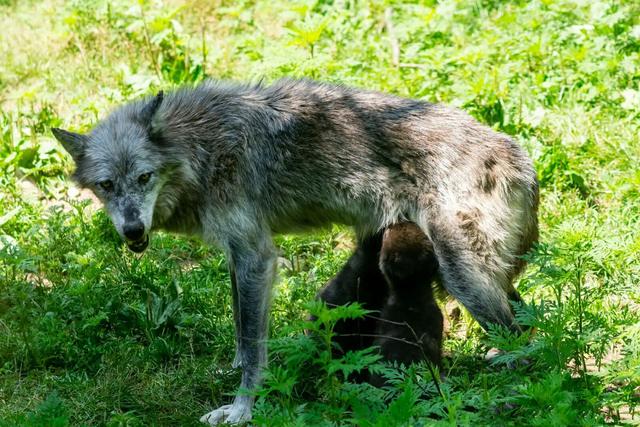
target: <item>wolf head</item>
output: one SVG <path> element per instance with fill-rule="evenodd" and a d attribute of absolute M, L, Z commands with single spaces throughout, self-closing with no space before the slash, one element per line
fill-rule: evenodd
<path fill-rule="evenodd" d="M 152 121 L 163 100 L 163 92 L 153 98 L 127 105 L 114 112 L 86 135 L 74 133 L 65 130 L 53 128 L 52 132 L 57 139 L 71 155 L 76 165 L 76 169 L 72 177 L 81 187 L 90 188 L 103 203 L 116 229 L 132 251 L 143 252 L 149 244 L 149 233 L 153 223 L 154 209 L 159 194 L 168 177 L 166 165 L 154 139 L 152 128 Z"/>

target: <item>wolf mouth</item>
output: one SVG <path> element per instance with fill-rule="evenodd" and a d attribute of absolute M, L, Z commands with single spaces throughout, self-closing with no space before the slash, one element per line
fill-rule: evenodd
<path fill-rule="evenodd" d="M 149 236 L 148 234 L 142 239 L 137 241 L 127 242 L 128 249 L 136 253 L 140 253 L 144 251 L 148 246 L 149 242 Z"/>

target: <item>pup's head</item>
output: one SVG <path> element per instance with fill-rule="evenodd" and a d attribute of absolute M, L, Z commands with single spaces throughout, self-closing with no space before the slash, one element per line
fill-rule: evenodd
<path fill-rule="evenodd" d="M 416 224 L 409 222 L 402 222 L 388 227 L 384 232 L 382 245 L 380 253 L 380 268 L 388 281 L 394 288 L 420 286 L 426 281 L 430 282 L 435 279 L 438 271 L 438 263 L 434 253 L 433 245 L 429 239 Z"/>
<path fill-rule="evenodd" d="M 65 130 L 53 128 L 52 132 L 57 139 L 71 155 L 76 165 L 76 169 L 72 177 L 81 187 L 90 188 L 103 203 L 116 229 L 132 251 L 143 252 L 148 245 L 156 201 L 159 193 L 166 180 L 163 158 L 152 137 L 152 120 L 163 100 L 163 94 L 161 91 L 156 97 L 124 106 L 114 112 L 86 135 L 74 133 Z"/>

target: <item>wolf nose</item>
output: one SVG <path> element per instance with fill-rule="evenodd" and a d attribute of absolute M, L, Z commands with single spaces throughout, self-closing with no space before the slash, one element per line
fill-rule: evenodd
<path fill-rule="evenodd" d="M 135 241 L 139 240 L 143 237 L 144 233 L 144 224 L 140 221 L 124 225 L 123 230 L 124 235 L 127 239 Z"/>

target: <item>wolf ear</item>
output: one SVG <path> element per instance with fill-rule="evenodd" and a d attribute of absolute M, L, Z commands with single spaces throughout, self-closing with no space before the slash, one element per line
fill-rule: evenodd
<path fill-rule="evenodd" d="M 86 145 L 88 138 L 86 135 L 70 132 L 62 129 L 56 128 L 51 128 L 51 130 L 56 139 L 60 142 L 66 151 L 73 157 L 74 161 L 77 161 L 83 155 Z"/>
<path fill-rule="evenodd" d="M 150 125 L 153 117 L 158 108 L 161 104 L 164 96 L 163 91 L 159 91 L 155 97 L 145 106 L 143 108 L 141 112 L 141 121 L 145 124 Z"/>

